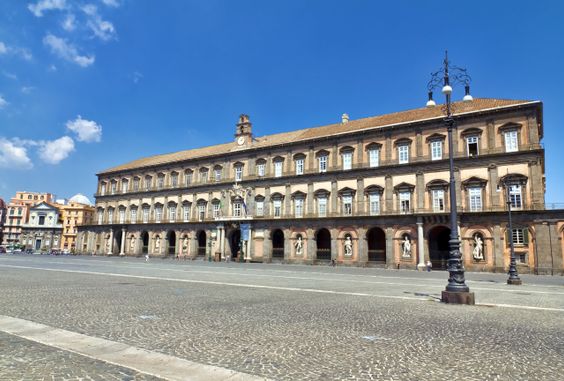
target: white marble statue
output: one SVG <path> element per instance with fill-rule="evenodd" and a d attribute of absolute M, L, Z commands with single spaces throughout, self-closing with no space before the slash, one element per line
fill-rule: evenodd
<path fill-rule="evenodd" d="M 402 257 L 406 258 L 411 256 L 411 243 L 408 236 L 409 235 L 405 235 L 402 244 Z"/>
<path fill-rule="evenodd" d="M 156 253 L 160 253 L 160 236 L 157 235 L 155 238 L 155 249 Z"/>
<path fill-rule="evenodd" d="M 350 234 L 345 237 L 344 246 L 344 252 L 345 256 L 352 256 L 353 252 L 352 242 Z"/>
<path fill-rule="evenodd" d="M 484 260 L 483 249 L 483 242 L 480 236 L 481 235 L 475 234 L 474 237 L 474 241 L 473 258 L 476 260 Z"/>
<path fill-rule="evenodd" d="M 302 236 L 300 235 L 298 235 L 295 245 L 296 255 L 302 255 L 303 253 L 303 243 Z"/>
<path fill-rule="evenodd" d="M 132 236 L 130 239 L 130 253 L 134 253 L 135 251 L 135 240 L 136 242 L 135 236 Z"/>

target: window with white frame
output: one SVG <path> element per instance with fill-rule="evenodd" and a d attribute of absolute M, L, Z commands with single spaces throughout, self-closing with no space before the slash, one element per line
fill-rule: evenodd
<path fill-rule="evenodd" d="M 435 140 L 430 143 L 431 149 L 431 159 L 434 160 L 441 160 L 443 157 L 443 142 L 439 140 Z"/>
<path fill-rule="evenodd" d="M 256 216 L 262 217 L 263 215 L 264 217 L 264 201 L 262 200 L 258 201 L 256 201 L 255 206 Z"/>
<path fill-rule="evenodd" d="M 222 173 L 222 169 L 220 168 L 216 168 L 214 171 L 214 178 L 215 182 L 219 182 L 221 181 Z"/>
<path fill-rule="evenodd" d="M 379 149 L 375 148 L 370 148 L 368 151 L 369 161 L 369 165 L 371 168 L 378 167 L 379 165 Z"/>
<path fill-rule="evenodd" d="M 185 186 L 189 186 L 192 182 L 192 178 L 193 174 L 191 171 L 187 171 L 186 173 L 185 171 Z"/>
<path fill-rule="evenodd" d="M 478 187 L 473 187 L 468 189 L 469 199 L 469 203 L 470 211 L 473 212 L 477 212 L 482 211 L 482 189 Z"/>
<path fill-rule="evenodd" d="M 164 187 L 164 176 L 159 176 L 157 180 L 157 188 L 159 189 L 163 189 Z"/>
<path fill-rule="evenodd" d="M 133 191 L 137 192 L 138 190 L 139 192 L 139 178 L 134 178 L 133 183 Z"/>
<path fill-rule="evenodd" d="M 370 215 L 379 215 L 380 213 L 380 194 L 376 192 L 373 192 L 369 194 L 369 211 Z"/>
<path fill-rule="evenodd" d="M 102 183 L 100 189 L 100 193 L 101 195 L 105 195 L 106 191 L 106 184 L 104 183 Z"/>
<path fill-rule="evenodd" d="M 131 208 L 130 211 L 130 222 L 134 224 L 135 223 L 137 222 L 137 208 Z"/>
<path fill-rule="evenodd" d="M 117 189 L 117 183 L 116 181 L 112 181 L 111 186 L 111 193 L 112 195 L 116 193 Z"/>
<path fill-rule="evenodd" d="M 199 204 L 198 205 L 198 217 L 199 221 L 203 221 L 205 219 L 206 213 L 206 204 L 202 203 L 201 203 Z"/>
<path fill-rule="evenodd" d="M 200 172 L 200 182 L 203 183 L 207 183 L 208 181 L 208 170 L 203 170 L 201 171 Z"/>
<path fill-rule="evenodd" d="M 213 203 L 213 218 L 219 218 L 221 216 L 221 212 L 220 205 L 219 201 Z"/>
<path fill-rule="evenodd" d="M 155 221 L 156 223 L 160 223 L 162 219 L 163 208 L 161 205 L 157 205 L 156 207 L 155 205 Z"/>
<path fill-rule="evenodd" d="M 282 200 L 280 199 L 274 199 L 273 202 L 273 213 L 274 217 L 281 217 L 282 204 Z"/>
<path fill-rule="evenodd" d="M 514 152 L 518 151 L 518 134 L 516 130 L 512 130 L 510 131 L 506 131 L 504 134 L 505 142 L 505 146 L 506 152 Z"/>
<path fill-rule="evenodd" d="M 411 192 L 407 191 L 400 191 L 399 193 L 400 211 L 403 215 L 404 214 L 410 213 L 410 206 Z"/>
<path fill-rule="evenodd" d="M 98 213 L 97 217 L 98 219 L 98 223 L 99 225 L 103 224 L 103 210 L 99 210 Z"/>
<path fill-rule="evenodd" d="M 242 211 L 243 207 L 242 202 L 241 200 L 237 200 L 233 202 L 233 216 L 236 217 L 242 217 Z"/>
<path fill-rule="evenodd" d="M 177 187 L 178 185 L 178 174 L 176 173 L 172 173 L 171 176 L 171 186 L 173 187 Z"/>
<path fill-rule="evenodd" d="M 322 155 L 318 157 L 319 172 L 322 173 L 326 172 L 327 171 L 328 161 L 328 156 L 326 155 Z"/>
<path fill-rule="evenodd" d="M 398 148 L 398 156 L 399 164 L 404 164 L 409 162 L 409 145 L 405 144 L 401 144 L 403 145 L 398 145 L 397 150 Z"/>
<path fill-rule="evenodd" d="M 237 165 L 235 168 L 235 181 L 242 181 L 243 179 L 243 166 L 241 165 Z"/>
<path fill-rule="evenodd" d="M 113 223 L 113 217 L 114 211 L 113 209 L 109 209 L 108 212 L 108 223 L 111 224 Z"/>
<path fill-rule="evenodd" d="M 477 156 L 479 153 L 479 137 L 475 135 L 471 136 L 466 137 L 467 148 L 467 152 L 468 156 Z"/>
<path fill-rule="evenodd" d="M 283 162 L 281 161 L 278 161 L 274 162 L 274 173 L 275 177 L 280 177 L 282 176 Z"/>
<path fill-rule="evenodd" d="M 298 197 L 294 199 L 294 211 L 295 217 L 299 218 L 303 217 L 304 209 L 304 200 L 302 197 Z"/>
<path fill-rule="evenodd" d="M 527 243 L 526 240 L 526 236 L 528 232 L 526 232 L 526 229 L 520 228 L 516 228 L 512 230 L 512 234 L 513 244 L 518 245 L 523 245 Z"/>
<path fill-rule="evenodd" d="M 257 164 L 257 176 L 261 177 L 265 176 L 265 170 L 266 164 L 263 162 L 261 162 Z"/>
<path fill-rule="evenodd" d="M 119 222 L 120 224 L 124 224 L 125 222 L 125 208 L 120 208 L 119 211 Z"/>
<path fill-rule="evenodd" d="M 509 195 L 511 204 L 511 208 L 518 209 L 522 208 L 522 186 L 520 185 L 510 185 L 509 188 Z"/>
<path fill-rule="evenodd" d="M 142 213 L 143 223 L 148 223 L 149 219 L 150 211 L 150 207 L 148 206 L 144 206 L 142 209 Z"/>
<path fill-rule="evenodd" d="M 128 184 L 129 184 L 128 180 L 124 179 L 123 181 L 122 179 L 122 193 L 127 193 L 128 191 Z"/>
<path fill-rule="evenodd" d="M 351 151 L 342 152 L 343 170 L 351 170 L 352 168 L 352 160 L 353 152 Z"/>
<path fill-rule="evenodd" d="M 190 215 L 191 209 L 189 204 L 184 204 L 183 207 L 183 221 L 186 222 L 190 220 Z"/>
<path fill-rule="evenodd" d="M 296 175 L 303 175 L 304 173 L 304 160 L 303 158 L 299 158 L 295 160 L 296 171 Z"/>
<path fill-rule="evenodd" d="M 176 218 L 176 205 L 169 205 L 168 210 L 168 218 L 170 222 L 175 222 Z"/>
<path fill-rule="evenodd" d="M 153 179 L 149 176 L 148 175 L 145 179 L 145 190 L 148 191 L 151 189 L 151 181 Z"/>
<path fill-rule="evenodd" d="M 350 194 L 344 194 L 342 197 L 342 211 L 343 215 L 349 216 L 352 215 L 352 208 L 353 196 Z"/>
<path fill-rule="evenodd" d="M 327 198 L 324 194 L 323 196 L 319 196 L 317 199 L 317 208 L 318 216 L 321 217 L 326 217 L 327 215 Z"/>
<path fill-rule="evenodd" d="M 433 210 L 435 212 L 441 212 L 445 210 L 445 193 L 443 189 L 433 189 L 431 192 L 432 196 L 432 200 Z"/>

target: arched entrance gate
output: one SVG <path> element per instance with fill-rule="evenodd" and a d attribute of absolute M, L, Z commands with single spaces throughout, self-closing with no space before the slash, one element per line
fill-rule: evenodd
<path fill-rule="evenodd" d="M 444 226 L 437 226 L 430 230 L 428 239 L 430 260 L 432 264 L 433 269 L 446 269 L 449 256 L 449 243 L 451 230 Z"/>

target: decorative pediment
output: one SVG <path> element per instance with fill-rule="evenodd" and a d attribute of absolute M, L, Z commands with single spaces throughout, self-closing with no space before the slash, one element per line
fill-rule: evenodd
<path fill-rule="evenodd" d="M 498 130 L 501 133 L 508 131 L 515 130 L 520 130 L 522 126 L 523 125 L 513 122 L 508 122 L 499 127 Z"/>
<path fill-rule="evenodd" d="M 338 193 L 340 196 L 345 195 L 354 195 L 356 192 L 357 191 L 348 187 L 344 187 L 338 191 Z"/>
<path fill-rule="evenodd" d="M 256 164 L 258 165 L 259 164 L 266 164 L 266 159 L 262 158 L 260 158 L 256 160 Z"/>
<path fill-rule="evenodd" d="M 271 160 L 274 162 L 282 162 L 284 161 L 284 157 L 283 157 L 279 155 L 277 156 L 276 156 Z"/>
<path fill-rule="evenodd" d="M 397 139 L 394 143 L 394 146 L 407 145 L 411 145 L 412 141 L 411 139 L 407 138 L 399 138 L 401 139 Z"/>
<path fill-rule="evenodd" d="M 307 195 L 303 192 L 298 190 L 298 191 L 293 192 L 291 195 L 292 198 L 305 198 L 306 196 Z"/>
<path fill-rule="evenodd" d="M 325 189 L 319 189 L 315 191 L 314 194 L 315 197 L 328 197 L 330 193 L 330 192 Z"/>
<path fill-rule="evenodd" d="M 271 194 L 270 198 L 274 200 L 275 199 L 283 199 L 284 197 L 285 196 L 278 192 L 274 192 L 276 193 Z"/>
<path fill-rule="evenodd" d="M 329 151 L 323 149 L 318 151 L 317 151 L 315 156 L 317 157 L 324 156 L 329 156 Z"/>
<path fill-rule="evenodd" d="M 166 204 L 170 207 L 171 206 L 175 206 L 178 204 L 174 201 L 170 201 Z"/>
<path fill-rule="evenodd" d="M 367 150 L 371 150 L 375 149 L 377 150 L 381 149 L 382 145 L 382 144 L 374 142 L 367 144 L 365 148 Z"/>
<path fill-rule="evenodd" d="M 427 183 L 427 186 L 426 186 L 428 190 L 435 190 L 440 189 L 445 190 L 448 188 L 449 184 L 447 181 L 440 179 L 435 179 L 437 180 L 433 180 Z"/>
<path fill-rule="evenodd" d="M 404 192 L 406 191 L 413 192 L 413 191 L 415 187 L 414 185 L 404 182 L 403 182 L 395 186 L 394 187 L 394 192 Z"/>
<path fill-rule="evenodd" d="M 483 131 L 482 129 L 473 127 L 474 128 L 468 128 L 464 130 L 460 133 L 461 137 L 463 137 L 475 135 L 480 135 L 484 132 Z"/>
<path fill-rule="evenodd" d="M 340 148 L 340 152 L 341 154 L 347 152 L 353 152 L 354 150 L 355 149 L 351 146 L 344 146 Z"/>
<path fill-rule="evenodd" d="M 264 196 L 261 194 L 257 194 L 255 197 L 255 201 L 263 201 L 265 200 L 265 196 Z"/>
<path fill-rule="evenodd" d="M 444 141 L 446 137 L 445 136 L 445 135 L 437 133 L 434 133 L 426 138 L 426 142 L 429 143 L 433 141 Z"/>
<path fill-rule="evenodd" d="M 366 194 L 372 194 L 374 193 L 381 194 L 384 192 L 384 188 L 378 185 L 372 185 L 365 187 L 364 191 L 365 193 Z"/>
<path fill-rule="evenodd" d="M 34 210 L 57 210 L 57 208 L 45 202 L 40 202 L 33 207 Z"/>
<path fill-rule="evenodd" d="M 301 153 L 298 153 L 294 154 L 293 158 L 294 160 L 305 159 L 306 157 L 306 155 L 305 154 L 300 152 Z"/>
<path fill-rule="evenodd" d="M 514 173 L 510 173 L 500 178 L 500 185 L 524 185 L 527 183 L 528 179 L 527 177 L 521 174 Z"/>
<path fill-rule="evenodd" d="M 462 181 L 462 185 L 465 189 L 479 187 L 479 188 L 483 188 L 487 185 L 487 180 L 477 177 L 473 176 L 466 180 Z"/>

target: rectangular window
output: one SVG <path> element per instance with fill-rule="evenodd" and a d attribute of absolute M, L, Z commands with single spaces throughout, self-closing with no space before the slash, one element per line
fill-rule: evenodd
<path fill-rule="evenodd" d="M 509 193 L 511 205 L 512 208 L 518 209 L 522 208 L 522 189 L 521 185 L 510 185 L 509 188 Z"/>
<path fill-rule="evenodd" d="M 442 145 L 443 145 L 442 141 L 432 141 L 431 144 L 431 156 L 432 160 L 440 160 L 443 158 Z"/>
<path fill-rule="evenodd" d="M 162 218 L 162 212 L 163 210 L 161 206 L 157 206 L 156 208 L 155 206 L 155 221 L 156 223 L 160 223 Z"/>
<path fill-rule="evenodd" d="M 296 169 L 296 175 L 303 175 L 304 173 L 304 160 L 303 158 L 301 159 L 296 159 L 295 163 Z"/>
<path fill-rule="evenodd" d="M 379 215 L 380 213 L 380 194 L 376 193 L 373 193 L 369 194 L 369 209 L 370 215 Z"/>
<path fill-rule="evenodd" d="M 513 131 L 509 131 L 505 132 L 504 137 L 505 135 L 505 144 L 506 152 L 514 152 L 518 151 L 518 137 L 517 132 L 518 131 L 514 130 Z"/>
<path fill-rule="evenodd" d="M 433 210 L 435 212 L 440 212 L 444 211 L 444 204 L 445 206 L 444 197 L 444 190 L 432 190 L 432 194 Z"/>
<path fill-rule="evenodd" d="M 479 153 L 478 146 L 479 140 L 478 136 L 470 136 L 466 138 L 467 144 L 467 152 L 469 157 L 473 156 L 477 156 Z"/>
<path fill-rule="evenodd" d="M 352 195 L 344 195 L 342 196 L 343 208 L 343 215 L 349 216 L 352 215 Z"/>
<path fill-rule="evenodd" d="M 142 209 L 143 217 L 143 223 L 148 223 L 149 219 L 150 209 L 149 207 L 145 207 Z"/>
<path fill-rule="evenodd" d="M 243 168 L 242 166 L 238 166 L 236 167 L 235 168 L 235 181 L 242 181 L 243 177 Z"/>
<path fill-rule="evenodd" d="M 256 205 L 255 203 L 256 209 L 256 216 L 264 216 L 264 201 L 256 201 Z"/>
<path fill-rule="evenodd" d="M 402 214 L 406 214 L 410 213 L 410 203 L 411 193 L 409 192 L 405 192 L 405 191 L 399 193 L 400 208 L 400 213 Z"/>
<path fill-rule="evenodd" d="M 192 183 L 192 172 L 186 172 L 185 175 L 185 184 L 186 188 L 188 186 Z"/>
<path fill-rule="evenodd" d="M 351 170 L 352 168 L 352 157 L 353 153 L 351 152 L 345 152 L 342 154 L 343 166 L 343 170 Z"/>
<path fill-rule="evenodd" d="M 278 161 L 274 163 L 274 167 L 275 177 L 280 177 L 282 176 L 282 172 L 283 162 L 279 161 Z"/>
<path fill-rule="evenodd" d="M 241 217 L 242 215 L 242 203 L 240 202 L 234 202 L 233 205 L 233 216 L 236 217 Z"/>
<path fill-rule="evenodd" d="M 186 222 L 190 220 L 190 205 L 184 205 L 183 208 L 183 218 L 184 222 Z"/>
<path fill-rule="evenodd" d="M 103 213 L 102 211 L 98 211 L 98 223 L 100 226 L 103 222 Z"/>
<path fill-rule="evenodd" d="M 137 210 L 136 208 L 132 208 L 130 211 L 130 215 L 131 223 L 136 223 L 137 221 Z"/>
<path fill-rule="evenodd" d="M 221 180 L 221 174 L 222 170 L 218 168 L 214 170 L 214 176 L 215 182 L 220 182 Z"/>
<path fill-rule="evenodd" d="M 125 210 L 124 208 L 120 208 L 119 211 L 119 222 L 120 224 L 124 224 L 125 222 Z"/>
<path fill-rule="evenodd" d="M 265 176 L 265 163 L 259 163 L 261 164 L 257 164 L 257 174 L 260 178 L 261 177 Z"/>
<path fill-rule="evenodd" d="M 327 198 L 325 197 L 319 197 L 318 200 L 318 216 L 321 217 L 326 217 L 327 215 Z"/>
<path fill-rule="evenodd" d="M 151 186 L 151 177 L 147 177 L 146 179 L 145 177 L 145 190 L 148 191 L 150 190 Z"/>
<path fill-rule="evenodd" d="M 468 193 L 469 191 L 469 195 L 470 211 L 473 212 L 477 212 L 482 211 L 482 189 L 480 188 L 469 188 Z"/>
<path fill-rule="evenodd" d="M 199 204 L 198 207 L 198 217 L 199 221 L 203 221 L 205 219 L 206 211 L 206 205 L 204 204 Z"/>
<path fill-rule="evenodd" d="M 38 225 L 45 225 L 45 216 L 39 216 L 39 220 Z"/>
<path fill-rule="evenodd" d="M 512 232 L 513 244 L 517 245 L 521 245 L 525 244 L 525 238 L 524 229 L 513 229 Z"/>
<path fill-rule="evenodd" d="M 116 193 L 117 189 L 117 184 L 116 182 L 112 182 L 111 185 L 111 193 L 112 195 Z"/>
<path fill-rule="evenodd" d="M 200 182 L 203 183 L 207 183 L 208 181 L 208 171 L 201 171 L 200 174 Z"/>
<path fill-rule="evenodd" d="M 171 222 L 175 222 L 176 218 L 176 206 L 172 205 L 168 207 L 168 213 L 169 221 Z"/>
<path fill-rule="evenodd" d="M 111 210 L 108 210 L 108 223 L 111 224 L 113 223 L 113 209 L 109 209 Z"/>
<path fill-rule="evenodd" d="M 319 156 L 318 160 L 319 164 L 319 172 L 322 173 L 326 172 L 327 170 L 327 166 L 328 156 L 326 155 L 322 155 L 324 156 Z"/>
<path fill-rule="evenodd" d="M 407 145 L 399 145 L 398 148 L 398 152 L 399 164 L 404 164 L 409 162 L 409 146 Z"/>
<path fill-rule="evenodd" d="M 221 203 L 217 202 L 213 204 L 213 217 L 215 218 L 219 218 L 221 213 L 220 212 L 220 204 Z"/>
<path fill-rule="evenodd" d="M 122 193 L 127 193 L 128 191 L 128 181 L 126 180 L 124 181 L 122 181 Z"/>
<path fill-rule="evenodd" d="M 159 189 L 163 189 L 164 187 L 164 176 L 160 176 L 158 177 L 157 188 Z"/>
<path fill-rule="evenodd" d="M 294 200 L 295 212 L 295 217 L 303 217 L 304 198 L 297 198 Z"/>
<path fill-rule="evenodd" d="M 369 165 L 371 168 L 378 167 L 379 165 L 379 150 L 377 149 L 371 149 L 368 151 L 369 155 Z"/>
<path fill-rule="evenodd" d="M 178 175 L 176 174 L 172 174 L 171 177 L 171 186 L 173 187 L 177 187 L 178 185 Z"/>
<path fill-rule="evenodd" d="M 139 189 L 139 179 L 137 178 L 136 177 L 133 181 L 133 191 L 137 192 Z"/>
<path fill-rule="evenodd" d="M 277 200 L 273 200 L 274 217 L 281 217 L 281 204 L 282 204 L 280 199 L 275 199 Z"/>

